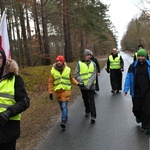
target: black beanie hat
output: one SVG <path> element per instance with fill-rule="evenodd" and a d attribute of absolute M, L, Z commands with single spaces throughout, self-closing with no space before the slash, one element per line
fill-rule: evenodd
<path fill-rule="evenodd" d="M 138 44 L 138 49 L 144 49 L 144 46 L 140 44 L 139 46 Z"/>

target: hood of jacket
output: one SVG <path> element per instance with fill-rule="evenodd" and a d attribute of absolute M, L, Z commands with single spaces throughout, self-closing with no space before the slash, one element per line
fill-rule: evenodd
<path fill-rule="evenodd" d="M 17 62 L 15 60 L 7 58 L 6 60 L 6 64 L 5 62 L 3 73 L 2 76 L 4 76 L 8 74 L 9 73 L 13 73 L 14 75 L 18 75 L 19 73 L 19 68 Z"/>

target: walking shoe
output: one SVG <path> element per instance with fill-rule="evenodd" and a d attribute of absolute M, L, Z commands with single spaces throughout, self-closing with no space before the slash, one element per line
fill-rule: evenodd
<path fill-rule="evenodd" d="M 95 122 L 95 118 L 92 117 L 91 119 L 91 123 L 94 124 Z"/>
<path fill-rule="evenodd" d="M 144 133 L 146 134 L 150 134 L 150 129 L 144 129 Z"/>
<path fill-rule="evenodd" d="M 117 90 L 112 90 L 110 91 L 114 94 L 117 93 Z"/>
<path fill-rule="evenodd" d="M 139 123 L 141 122 L 139 118 L 136 118 L 136 122 Z"/>
<path fill-rule="evenodd" d="M 115 93 L 115 91 L 113 90 L 111 90 L 111 93 Z"/>
<path fill-rule="evenodd" d="M 63 119 L 60 126 L 64 129 L 66 128 L 65 122 L 66 123 Z"/>
<path fill-rule="evenodd" d="M 85 117 L 89 117 L 90 115 L 90 113 L 86 113 L 85 116 Z"/>

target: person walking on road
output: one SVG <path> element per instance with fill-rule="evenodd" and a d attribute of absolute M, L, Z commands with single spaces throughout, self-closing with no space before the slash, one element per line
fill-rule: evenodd
<path fill-rule="evenodd" d="M 137 54 L 137 52 L 136 52 L 133 57 L 133 61 L 136 61 L 138 59 Z M 139 46 L 138 44 L 138 50 L 143 49 L 144 49 L 144 46 L 140 44 Z M 148 61 L 149 59 L 148 52 L 146 58 Z"/>
<path fill-rule="evenodd" d="M 91 123 L 95 123 L 96 115 L 96 110 L 94 98 L 95 87 L 96 79 L 96 64 L 92 61 L 91 60 L 91 51 L 87 49 L 86 48 L 84 52 L 84 56 L 83 60 L 79 61 L 78 62 L 75 69 L 75 73 L 74 76 L 77 81 L 84 84 L 84 86 L 80 88 L 82 95 L 83 100 L 84 102 L 86 117 L 89 117 L 90 113 L 91 115 Z"/>
<path fill-rule="evenodd" d="M 121 91 L 122 89 L 122 71 L 124 71 L 124 62 L 120 54 L 119 55 L 116 48 L 113 48 L 113 50 L 111 54 L 109 56 L 107 60 L 107 66 L 106 70 L 109 74 L 110 72 L 110 81 L 112 90 L 111 91 L 113 94 L 117 92 L 118 94 L 120 89 Z"/>
<path fill-rule="evenodd" d="M 98 76 L 100 76 L 100 66 L 98 61 L 96 57 L 94 56 L 92 50 L 91 53 L 91 59 L 96 65 L 97 70 L 96 79 L 96 89 L 94 90 L 99 91 L 99 87 Z"/>
<path fill-rule="evenodd" d="M 75 85 L 83 86 L 82 82 L 81 84 L 73 78 L 71 74 L 71 70 L 67 65 L 65 62 L 64 56 L 60 55 L 58 55 L 56 59 L 56 63 L 53 66 L 51 70 L 49 79 L 48 86 L 49 97 L 52 101 L 53 99 L 53 93 L 55 92 L 56 99 L 58 100 L 60 106 L 61 112 L 61 126 L 64 130 L 66 127 L 66 123 L 68 119 L 68 100 L 70 99 L 71 91 L 71 83 Z"/>
<path fill-rule="evenodd" d="M 20 136 L 20 127 L 21 113 L 27 109 L 29 107 L 30 103 L 30 99 L 28 98 L 23 80 L 19 74 L 18 76 L 19 68 L 18 70 L 18 65 L 15 60 L 10 59 L 6 59 L 5 51 L 1 50 L 0 51 L 0 150 L 16 150 L 16 142 L 17 140 Z"/>
<path fill-rule="evenodd" d="M 150 134 L 150 61 L 146 59 L 147 55 L 147 52 L 144 50 L 146 49 L 139 49 L 137 53 L 138 60 L 135 61 L 129 66 L 125 81 L 124 85 L 124 89 L 123 91 L 126 96 L 130 87 L 130 94 L 132 98 L 133 107 L 132 108 L 133 113 L 136 118 L 137 123 L 141 123 L 145 133 L 146 133 Z"/>

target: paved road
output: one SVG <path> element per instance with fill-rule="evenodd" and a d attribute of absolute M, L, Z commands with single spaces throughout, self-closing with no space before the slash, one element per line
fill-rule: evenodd
<path fill-rule="evenodd" d="M 130 95 L 124 96 L 121 92 L 113 96 L 110 91 L 111 91 L 109 78 L 109 74 L 103 69 L 99 78 L 100 86 L 100 91 L 96 93 L 95 98 L 96 105 L 97 111 L 97 117 L 95 125 L 90 123 L 90 118 L 85 118 L 83 102 L 80 95 L 75 103 L 69 110 L 69 119 L 66 131 L 62 131 L 59 124 L 56 125 L 53 130 L 48 136 L 45 141 L 41 144 L 38 150 L 149 150 L 149 135 L 145 135 L 140 129 L 140 124 L 137 124 L 134 117 L 132 113 L 132 105 Z M 133 61 L 131 57 L 122 52 L 121 54 L 125 62 L 125 70 L 123 76 L 123 84 L 124 80 L 129 64 Z"/>

